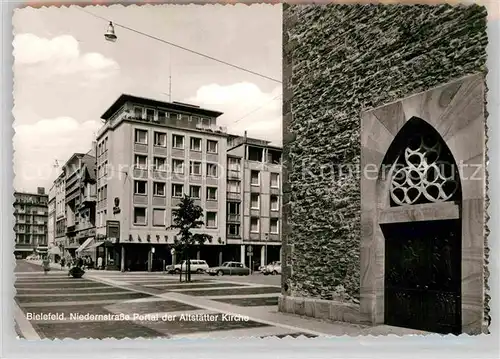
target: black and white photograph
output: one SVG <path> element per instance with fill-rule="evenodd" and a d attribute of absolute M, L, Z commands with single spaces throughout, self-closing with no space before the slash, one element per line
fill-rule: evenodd
<path fill-rule="evenodd" d="M 328 5 L 255 4 L 251 5 L 146 5 L 27 7 L 16 9 L 13 16 L 14 96 L 14 192 L 13 196 L 15 276 L 14 315 L 17 338 L 30 340 L 59 339 L 299 338 L 377 336 L 488 334 L 491 321 L 488 234 L 488 74 L 487 61 L 489 8 L 483 5 L 332 4 Z"/>

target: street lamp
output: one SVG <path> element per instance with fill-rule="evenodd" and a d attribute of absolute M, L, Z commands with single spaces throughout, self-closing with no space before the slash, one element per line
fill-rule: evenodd
<path fill-rule="evenodd" d="M 117 36 L 115 34 L 114 26 L 112 22 L 110 20 L 108 28 L 105 34 L 104 35 L 106 40 L 111 42 L 115 42 L 117 40 Z"/>

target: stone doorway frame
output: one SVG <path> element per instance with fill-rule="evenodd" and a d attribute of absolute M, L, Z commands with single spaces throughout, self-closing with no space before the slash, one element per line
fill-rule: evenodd
<path fill-rule="evenodd" d="M 361 113 L 361 234 L 360 257 L 360 315 L 373 325 L 384 324 L 384 274 L 385 240 L 379 225 L 385 221 L 395 222 L 423 220 L 462 218 L 462 250 L 461 257 L 462 333 L 479 334 L 483 331 L 484 308 L 484 278 L 486 222 L 485 200 L 486 194 L 485 147 L 486 134 L 485 104 L 485 79 L 483 74 L 474 74 L 389 104 Z M 386 175 L 381 178 L 380 169 L 385 156 L 394 139 L 406 122 L 414 117 L 420 118 L 430 124 L 439 134 L 450 150 L 460 170 L 462 194 L 461 206 L 451 202 L 395 207 L 389 208 L 389 182 Z"/>

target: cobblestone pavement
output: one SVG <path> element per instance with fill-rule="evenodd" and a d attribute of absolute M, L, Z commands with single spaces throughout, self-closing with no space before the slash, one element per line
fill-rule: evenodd
<path fill-rule="evenodd" d="M 18 307 L 16 321 L 18 333 L 27 339 L 46 338 L 128 338 L 177 337 L 190 338 L 294 336 L 345 335 L 371 334 L 366 327 L 344 323 L 331 323 L 277 312 L 277 302 L 280 291 L 279 276 L 256 275 L 240 277 L 211 277 L 204 275 L 194 275 L 191 283 L 179 282 L 179 276 L 160 273 L 125 273 L 105 271 L 89 271 L 80 279 L 69 278 L 66 272 L 54 268 L 45 276 L 38 263 L 19 261 L 16 271 L 17 277 L 15 285 L 17 292 L 15 299 Z M 388 329 L 378 328 L 377 334 L 382 334 Z"/>

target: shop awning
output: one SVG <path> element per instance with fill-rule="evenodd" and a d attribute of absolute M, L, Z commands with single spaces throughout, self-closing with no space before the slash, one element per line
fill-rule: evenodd
<path fill-rule="evenodd" d="M 104 243 L 104 241 L 97 241 L 93 243 L 86 248 L 85 249 L 84 251 L 89 251 L 93 250 L 98 247 Z"/>
<path fill-rule="evenodd" d="M 83 244 L 78 247 L 78 249 L 76 249 L 76 252 L 81 252 L 87 248 L 91 243 L 94 239 L 94 238 L 90 237 L 92 238 L 88 238 Z"/>
<path fill-rule="evenodd" d="M 54 246 L 52 247 L 48 250 L 49 255 L 50 254 L 57 255 L 61 255 L 61 252 L 59 247 L 58 246 Z"/>

